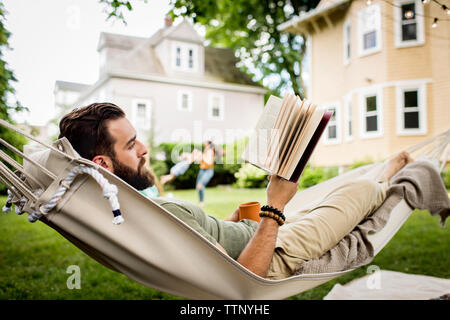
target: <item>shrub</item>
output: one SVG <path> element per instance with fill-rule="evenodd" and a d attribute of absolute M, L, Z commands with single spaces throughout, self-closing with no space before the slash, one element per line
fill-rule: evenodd
<path fill-rule="evenodd" d="M 332 178 L 338 175 L 338 167 L 326 167 L 328 168 L 317 167 L 313 168 L 308 164 L 304 170 L 298 182 L 299 186 L 299 189 L 305 189 L 315 185 Z"/>
<path fill-rule="evenodd" d="M 248 163 L 244 163 L 237 173 L 235 173 L 236 181 L 235 186 L 239 188 L 261 188 L 266 186 L 268 181 L 267 178 L 267 173 L 263 170 L 256 167 Z"/>
<path fill-rule="evenodd" d="M 242 164 L 241 155 L 246 145 L 248 138 L 245 138 L 226 145 L 218 146 L 219 148 L 223 149 L 225 153 L 224 157 L 216 156 L 214 168 L 214 176 L 207 186 L 215 186 L 219 184 L 232 184 L 236 181 L 235 174 L 240 169 Z M 192 152 L 194 148 L 202 150 L 202 144 L 186 143 L 162 143 L 152 149 L 150 161 L 155 174 L 159 177 L 169 173 L 170 169 L 177 161 L 178 156 L 183 152 Z M 180 189 L 194 188 L 199 170 L 199 164 L 193 163 L 184 175 L 178 177 L 166 185 L 167 189 L 171 188 Z M 157 155 L 163 153 L 165 160 L 162 160 Z"/>
<path fill-rule="evenodd" d="M 370 158 L 364 158 L 366 159 L 356 161 L 351 165 L 350 165 L 348 169 L 350 170 L 355 169 L 359 167 L 374 163 L 372 159 Z"/>

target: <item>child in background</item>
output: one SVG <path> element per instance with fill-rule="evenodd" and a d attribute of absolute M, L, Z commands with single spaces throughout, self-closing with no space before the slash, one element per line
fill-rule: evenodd
<path fill-rule="evenodd" d="M 198 149 L 194 149 L 192 153 L 183 152 L 180 156 L 181 161 L 174 165 L 170 170 L 170 174 L 162 176 L 160 181 L 161 185 L 163 185 L 170 181 L 174 179 L 178 176 L 182 175 L 188 170 L 190 166 L 194 161 L 198 162 L 201 158 L 202 154 Z"/>

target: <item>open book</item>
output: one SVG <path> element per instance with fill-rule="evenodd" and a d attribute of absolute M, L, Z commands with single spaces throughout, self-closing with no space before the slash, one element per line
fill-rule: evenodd
<path fill-rule="evenodd" d="M 282 99 L 271 95 L 268 100 L 261 116 L 242 156 L 243 160 L 248 162 L 266 171 L 270 174 L 276 174 L 292 182 L 297 182 L 312 153 L 327 125 L 333 113 L 322 109 L 292 94 L 288 94 Z"/>

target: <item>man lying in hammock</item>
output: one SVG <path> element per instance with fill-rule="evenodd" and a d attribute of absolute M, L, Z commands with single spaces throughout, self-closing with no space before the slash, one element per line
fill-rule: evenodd
<path fill-rule="evenodd" d="M 260 223 L 250 220 L 238 221 L 238 208 L 228 219 L 222 220 L 205 214 L 199 206 L 182 200 L 170 198 L 153 198 L 155 202 L 175 215 L 216 245 L 220 250 L 229 255 L 245 267 L 260 276 L 275 279 L 287 277 L 294 273 L 301 262 L 317 258 L 332 248 L 358 224 L 378 208 L 385 199 L 389 179 L 405 165 L 412 160 L 404 151 L 388 162 L 378 180 L 361 178 L 329 192 L 320 203 L 310 208 L 300 211 L 286 219 L 282 213 L 286 205 L 298 191 L 298 185 L 276 176 L 271 176 L 267 191 L 267 208 L 261 213 L 262 217 Z M 64 117 L 60 123 L 60 137 L 66 137 L 81 156 L 90 160 L 110 171 L 138 190 L 143 190 L 153 185 L 153 181 L 145 164 L 146 147 L 136 139 L 136 131 L 121 109 L 114 104 L 106 103 L 95 103 L 85 107 L 76 109 Z"/>

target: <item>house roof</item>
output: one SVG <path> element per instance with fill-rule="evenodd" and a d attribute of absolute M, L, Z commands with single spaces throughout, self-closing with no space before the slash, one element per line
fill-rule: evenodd
<path fill-rule="evenodd" d="M 188 22 L 184 21 L 178 25 L 162 28 L 149 38 L 127 36 L 118 34 L 106 33 L 101 34 L 98 46 L 98 51 L 106 46 L 121 49 L 115 58 L 114 70 L 120 72 L 125 72 L 129 74 L 141 74 L 157 76 L 166 76 L 163 66 L 154 49 L 161 40 L 167 38 L 178 40 L 185 40 L 203 45 L 203 40 L 196 32 Z M 205 51 L 204 55 L 205 63 L 205 73 L 199 80 L 225 83 L 240 84 L 262 87 L 250 79 L 251 78 L 236 67 L 237 60 L 232 49 L 217 48 L 205 46 Z"/>
<path fill-rule="evenodd" d="M 55 83 L 55 90 L 65 90 L 69 91 L 82 92 L 89 88 L 92 85 L 79 83 L 65 81 L 57 80 Z"/>
<path fill-rule="evenodd" d="M 315 30 L 318 31 L 316 23 L 318 19 L 322 18 L 326 20 L 327 24 L 330 24 L 329 16 L 332 12 L 343 9 L 348 7 L 352 0 L 340 0 L 336 1 L 332 0 L 321 0 L 321 1 L 316 8 L 305 13 L 305 12 L 300 13 L 300 15 L 293 18 L 279 25 L 277 28 L 279 31 L 283 31 L 295 33 L 309 33 L 309 25 L 312 25 Z"/>

